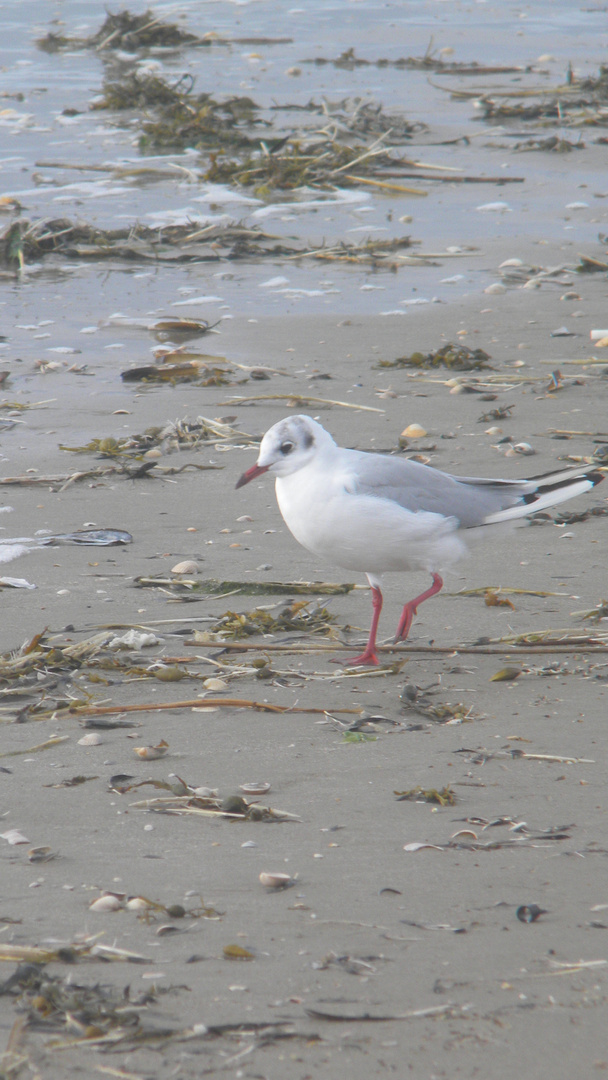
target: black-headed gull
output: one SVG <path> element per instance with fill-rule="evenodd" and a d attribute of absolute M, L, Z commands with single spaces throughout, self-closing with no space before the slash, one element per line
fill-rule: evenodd
<path fill-rule="evenodd" d="M 573 468 L 530 479 L 514 480 L 456 477 L 419 463 L 397 457 L 340 448 L 321 425 L 306 415 L 293 415 L 273 425 L 263 437 L 257 463 L 241 475 L 237 488 L 269 471 L 276 477 L 276 496 L 283 519 L 296 540 L 308 550 L 345 569 L 365 572 L 372 590 L 373 618 L 365 652 L 349 661 L 348 665 L 377 664 L 376 635 L 382 604 L 382 574 L 393 571 L 428 571 L 432 576 L 432 586 L 404 606 L 394 641 L 405 640 L 419 604 L 439 592 L 444 584 L 439 572 L 466 554 L 465 532 L 523 517 L 588 491 L 604 478 L 598 470 Z"/>

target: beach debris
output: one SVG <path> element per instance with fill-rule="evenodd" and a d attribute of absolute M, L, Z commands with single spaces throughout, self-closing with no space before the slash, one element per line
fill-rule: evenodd
<path fill-rule="evenodd" d="M 502 595 L 502 588 L 486 588 L 484 595 L 484 602 L 487 607 L 507 607 L 515 611 L 515 605 L 506 596 Z"/>
<path fill-rule="evenodd" d="M 136 755 L 144 760 L 155 760 L 165 756 L 168 752 L 169 748 L 169 744 L 163 739 L 157 745 L 153 746 L 134 747 L 133 750 Z"/>
<path fill-rule="evenodd" d="M 140 651 L 145 648 L 149 648 L 163 644 L 163 639 L 151 632 L 132 628 L 121 635 L 111 636 L 104 644 L 107 648 L 114 651 L 121 650 L 135 650 Z"/>
<path fill-rule="evenodd" d="M 279 394 L 259 395 L 251 397 L 234 396 L 228 402 L 219 402 L 220 405 L 248 404 L 260 401 L 278 400 L 287 402 L 291 408 L 314 405 L 339 406 L 344 408 L 367 412 L 384 413 L 383 409 L 345 401 L 295 394 Z"/>
<path fill-rule="evenodd" d="M 486 369 L 490 367 L 489 362 L 491 358 L 482 348 L 473 349 L 461 344 L 448 343 L 429 353 L 415 352 L 408 356 L 400 357 L 392 361 L 380 360 L 377 366 L 381 368 L 400 368 L 407 367 L 430 368 L 445 367 L 455 370 L 469 371 Z"/>
<path fill-rule="evenodd" d="M 259 875 L 259 880 L 261 885 L 272 891 L 283 890 L 291 886 L 295 883 L 295 879 L 289 874 L 282 872 L 274 872 L 262 871 Z"/>
<path fill-rule="evenodd" d="M 64 545 L 95 546 L 117 546 L 132 543 L 134 538 L 126 531 L 114 529 L 82 529 L 71 533 L 57 534 L 33 537 L 5 538 L 0 539 L 0 553 L 3 546 L 16 545 L 39 548 L 43 547 Z M 19 587 L 35 588 L 27 584 Z"/>
<path fill-rule="evenodd" d="M 450 787 L 447 785 L 440 790 L 434 788 L 428 789 L 424 789 L 420 786 L 404 791 L 394 791 L 398 801 L 409 801 L 435 803 L 441 806 L 455 805 L 456 801 L 456 795 Z"/>
<path fill-rule="evenodd" d="M 207 227 L 202 235 L 196 224 L 166 224 L 161 229 L 135 222 L 124 228 L 108 230 L 63 218 L 34 220 L 22 218 L 0 231 L 0 266 L 19 273 L 28 265 L 47 257 L 58 256 L 63 260 L 151 262 L 158 264 L 217 263 L 221 258 L 232 261 L 256 258 L 309 258 L 357 263 L 368 263 L 393 270 L 398 268 L 398 263 L 388 258 L 413 244 L 409 236 L 392 239 L 367 239 L 358 243 L 342 240 L 312 248 L 289 238 L 267 233 L 259 227 L 220 223 Z"/>
<path fill-rule="evenodd" d="M 336 617 L 330 614 L 326 608 L 313 605 L 312 601 L 293 601 L 281 609 L 278 614 L 260 609 L 242 613 L 227 611 L 209 631 L 209 640 L 231 640 L 261 634 L 273 634 L 287 632 L 332 634 Z"/>
<path fill-rule="evenodd" d="M 400 439 L 417 439 L 425 437 L 427 435 L 427 431 L 418 423 L 411 423 L 401 432 Z"/>
<path fill-rule="evenodd" d="M 179 575 L 191 575 L 199 572 L 199 565 L 195 560 L 187 559 L 188 560 L 183 560 L 171 568 L 171 573 Z"/>
<path fill-rule="evenodd" d="M 213 37 L 201 39 L 174 24 L 163 21 L 149 9 L 141 14 L 136 14 L 124 9 L 115 14 L 108 13 L 102 26 L 93 34 L 86 37 L 65 37 L 53 32 L 36 41 L 37 47 L 46 52 L 53 53 L 64 50 L 85 49 L 93 49 L 99 52 L 118 50 L 128 53 L 151 48 L 177 48 L 184 45 L 190 46 L 201 45 L 210 46 L 215 43 Z"/>
<path fill-rule="evenodd" d="M 569 143 L 562 131 L 575 127 L 606 126 L 606 88 L 608 77 L 606 66 L 601 65 L 597 75 L 580 78 L 568 67 L 564 81 L 558 86 L 551 88 L 545 86 L 518 88 L 506 91 L 491 91 L 481 95 L 469 91 L 449 90 L 459 97 L 475 97 L 476 119 L 503 125 L 511 121 L 517 121 L 520 135 L 523 124 L 541 122 L 544 128 L 554 124 L 560 127 L 560 135 L 551 144 L 541 145 L 547 141 L 542 139 L 539 148 L 567 152 L 579 144 Z M 524 98 L 527 103 L 519 103 L 518 98 Z"/>
<path fill-rule="evenodd" d="M 44 787 L 55 788 L 71 788 L 80 786 L 86 782 L 98 779 L 97 775 L 93 776 L 77 775 L 71 778 L 52 784 L 45 784 Z"/>
<path fill-rule="evenodd" d="M 270 789 L 272 785 L 268 782 L 254 782 L 240 785 L 240 789 L 244 794 L 249 796 L 254 795 L 261 795 L 266 794 Z"/>
<path fill-rule="evenodd" d="M 50 846 L 46 845 L 30 848 L 27 853 L 28 861 L 32 863 L 41 863 L 53 860 L 57 856 Z"/>
<path fill-rule="evenodd" d="M 89 910 L 98 913 L 102 913 L 115 912 L 125 907 L 125 898 L 124 894 L 119 894 L 110 892 L 106 892 L 89 904 Z"/>
<path fill-rule="evenodd" d="M 37 586 L 29 582 L 25 579 L 4 576 L 0 576 L 0 588 L 23 588 L 31 590 L 36 588 Z M 0 541 L 0 544 L 5 542 L 7 541 Z"/>
<path fill-rule="evenodd" d="M 356 56 L 354 48 L 347 48 L 336 58 L 317 57 L 301 60 L 300 63 L 318 66 L 331 65 L 342 70 L 354 70 L 360 67 L 394 68 L 398 70 L 407 69 L 429 71 L 439 74 L 478 75 L 519 73 L 532 71 L 531 67 L 513 66 L 497 66 L 480 64 L 476 62 L 462 62 L 446 60 L 444 56 L 452 50 L 433 48 L 432 37 L 427 50 L 421 57 L 380 58 L 371 60 Z"/>
<path fill-rule="evenodd" d="M 60 744 L 66 742 L 70 736 L 53 736 L 43 743 L 21 750 L 8 751 L 0 752 L 0 758 L 3 758 L 39 752 L 49 749 L 54 748 Z"/>
<path fill-rule="evenodd" d="M 579 618 L 584 621 L 599 622 L 605 619 L 608 619 L 608 600 L 600 600 L 594 608 L 581 611 L 572 612 L 572 615 Z"/>
<path fill-rule="evenodd" d="M 534 923 L 544 914 L 548 914 L 547 910 L 542 908 L 535 904 L 523 905 L 518 906 L 515 913 L 518 920 L 524 923 Z"/>
<path fill-rule="evenodd" d="M 189 789 L 188 794 L 158 797 L 142 800 L 129 804 L 132 809 L 148 812 L 182 816 L 195 816 L 211 818 L 259 822 L 298 822 L 302 820 L 298 815 L 247 801 L 240 795 L 232 795 L 222 799 L 216 794 L 206 795 L 196 794 L 196 789 Z M 127 792 L 140 785 L 134 785 L 124 789 L 121 793 Z"/>
<path fill-rule="evenodd" d="M 427 849 L 440 851 L 457 850 L 474 852 L 499 850 L 505 848 L 548 847 L 556 842 L 570 839 L 570 835 L 573 825 L 561 826 L 551 826 L 545 829 L 531 830 L 525 822 L 518 822 L 508 817 L 504 817 L 488 821 L 480 818 L 463 819 L 482 826 L 482 830 L 489 827 L 507 826 L 511 835 L 507 838 L 503 837 L 487 841 L 479 839 L 477 833 L 471 829 L 460 829 L 450 837 L 448 841 L 440 844 L 421 842 L 408 842 L 402 849 L 410 854 Z"/>
<path fill-rule="evenodd" d="M 406 712 L 412 711 L 434 722 L 449 725 L 457 725 L 483 719 L 482 715 L 475 713 L 472 707 L 460 702 L 454 704 L 447 702 L 434 702 L 432 695 L 437 692 L 437 687 L 426 688 L 422 690 L 413 684 L 408 682 L 401 692 L 400 697 Z"/>
<path fill-rule="evenodd" d="M 519 678 L 522 673 L 522 668 L 518 667 L 508 666 L 502 668 L 491 676 L 489 681 L 494 682 L 512 682 Z"/>
<path fill-rule="evenodd" d="M 89 734 L 85 735 L 77 741 L 79 746 L 100 746 L 104 741 L 101 735 L 95 731 L 91 731 Z"/>
<path fill-rule="evenodd" d="M 240 580 L 228 581 L 210 579 L 189 583 L 177 582 L 173 579 L 161 576 L 157 577 L 135 577 L 134 586 L 141 588 L 157 587 L 170 590 L 179 594 L 180 590 L 187 589 L 189 594 L 198 593 L 214 596 L 233 595 L 306 595 L 311 593 L 326 596 L 346 595 L 357 587 L 353 584 L 338 584 L 323 582 L 285 582 L 267 581 L 261 582 Z"/>
<path fill-rule="evenodd" d="M 235 961 L 250 961 L 256 959 L 256 954 L 249 949 L 246 948 L 237 944 L 229 944 L 224 946 L 222 951 L 224 959 Z"/>
<path fill-rule="evenodd" d="M 29 839 L 19 830 L 15 828 L 6 831 L 0 835 L 0 838 L 4 839 L 10 846 L 15 846 L 30 843 Z"/>

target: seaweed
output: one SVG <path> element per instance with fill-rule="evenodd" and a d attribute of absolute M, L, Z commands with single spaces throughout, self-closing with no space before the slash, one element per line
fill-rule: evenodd
<path fill-rule="evenodd" d="M 213 38 L 202 38 L 183 30 L 176 25 L 162 21 L 151 10 L 147 10 L 139 16 L 123 9 L 115 14 L 108 13 L 103 24 L 94 34 L 84 37 L 68 37 L 51 32 L 35 42 L 42 51 L 52 53 L 68 49 L 83 48 L 95 49 L 99 51 L 111 49 L 132 52 L 143 49 L 158 48 L 176 48 L 183 45 L 212 45 Z"/>
<path fill-rule="evenodd" d="M 410 355 L 398 358 L 393 361 L 380 360 L 378 367 L 384 368 L 403 368 L 407 367 L 430 368 L 446 367 L 455 370 L 467 371 L 488 369 L 490 366 L 488 362 L 491 358 L 485 351 L 479 348 L 475 349 L 459 344 L 449 343 L 429 353 L 415 352 Z"/>
<path fill-rule="evenodd" d="M 266 233 L 256 226 L 250 228 L 239 225 L 215 225 L 201 229 L 194 224 L 170 225 L 154 228 L 136 223 L 124 228 L 104 230 L 91 225 L 61 218 L 32 221 L 23 219 L 8 226 L 0 235 L 0 266 L 20 274 L 28 263 L 55 255 L 63 258 L 94 261 L 115 260 L 130 262 L 189 263 L 232 261 L 250 258 L 274 258 L 280 256 L 366 263 L 396 271 L 400 263 L 388 259 L 389 255 L 412 244 L 410 237 L 405 236 L 389 240 L 366 240 L 360 243 L 325 244 L 312 249 L 298 245 L 296 241 Z"/>

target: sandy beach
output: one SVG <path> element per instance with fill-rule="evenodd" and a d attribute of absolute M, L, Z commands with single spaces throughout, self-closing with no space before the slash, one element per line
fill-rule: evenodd
<path fill-rule="evenodd" d="M 608 1069 L 603 1017 L 608 993 L 608 899 L 604 736 L 608 673 L 606 543 L 608 484 L 485 546 L 447 575 L 445 590 L 422 607 L 406 644 L 390 645 L 402 603 L 428 584 L 422 574 L 391 577 L 380 627 L 382 667 L 349 671 L 347 661 L 366 638 L 372 605 L 364 577 L 326 566 L 297 546 L 280 517 L 269 477 L 235 491 L 265 429 L 294 410 L 317 417 L 341 445 L 396 454 L 405 427 L 418 423 L 427 433 L 400 450 L 456 475 L 532 476 L 580 462 L 606 463 L 608 370 L 589 333 L 606 325 L 606 271 L 581 273 L 581 256 L 603 262 L 605 147 L 595 140 L 605 128 L 584 128 L 585 150 L 542 156 L 495 148 L 505 129 L 445 151 L 437 140 L 480 132 L 462 117 L 473 106 L 438 92 L 435 104 L 414 98 L 410 112 L 430 123 L 407 153 L 494 175 L 504 159 L 522 186 L 437 184 L 423 200 L 374 191 L 368 218 L 411 233 L 421 251 L 444 253 L 416 267 L 248 259 L 158 267 L 77 260 L 68 274 L 62 253 L 21 274 L 4 267 L 0 550 L 31 540 L 0 572 L 31 587 L 2 587 L 0 682 L 1 734 L 0 1077 L 242 1077 L 297 1080 L 384 1077 L 568 1080 Z M 224 364 L 226 384 L 121 380 L 123 371 L 150 362 L 159 337 L 148 328 L 168 314 L 222 322 L 187 348 Z M 489 354 L 480 371 L 394 364 L 414 352 L 430 354 L 450 342 Z M 346 5 L 348 40 L 329 19 L 328 56 L 356 44 L 358 53 L 385 56 L 387 34 L 366 44 L 362 5 Z M 218 31 L 258 36 L 269 28 L 273 5 L 215 6 Z M 567 31 L 558 19 L 542 47 L 537 32 L 495 50 L 499 60 L 531 64 L 542 52 L 565 55 Z M 344 206 L 271 226 L 304 239 L 340 236 Z M 41 537 L 94 528 L 124 530 L 133 541 L 120 546 L 36 545 Z M 310 47 L 297 21 L 280 64 L 275 46 L 241 46 L 285 68 Z M 596 72 L 602 55 L 585 20 L 573 47 Z M 440 44 L 458 44 L 457 59 L 489 59 L 446 30 Z M 422 56 L 429 26 L 421 21 L 414 44 L 394 50 Z M 140 193 L 143 210 L 176 198 L 168 184 L 163 194 Z M 65 217 L 92 214 L 66 191 Z M 490 16 L 472 36 L 492 51 Z M 106 16 L 98 4 L 81 9 L 94 29 Z M 222 302 L 173 308 L 185 299 L 218 294 Z M 288 874 L 286 888 L 263 885 L 259 874 Z M 332 596 L 313 586 L 318 582 L 358 586 Z M 384 100 L 383 68 L 373 69 L 374 97 Z M 334 96 L 357 90 L 339 70 Z M 133 447 L 152 428 L 155 454 Z M 37 158 L 61 153 L 44 137 Z M 229 64 L 252 66 L 234 45 Z M 87 129 L 89 160 L 103 157 Z M 476 212 L 474 207 L 501 201 L 508 208 Z M 111 220 L 110 199 L 94 215 Z M 39 107 L 31 89 L 23 109 Z M 189 6 L 187 26 L 201 31 Z"/>

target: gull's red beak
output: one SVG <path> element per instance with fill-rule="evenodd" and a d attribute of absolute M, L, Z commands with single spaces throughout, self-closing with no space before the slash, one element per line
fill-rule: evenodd
<path fill-rule="evenodd" d="M 239 479 L 236 484 L 237 489 L 241 487 L 268 471 L 269 466 L 260 466 L 256 464 L 244 472 Z"/>

